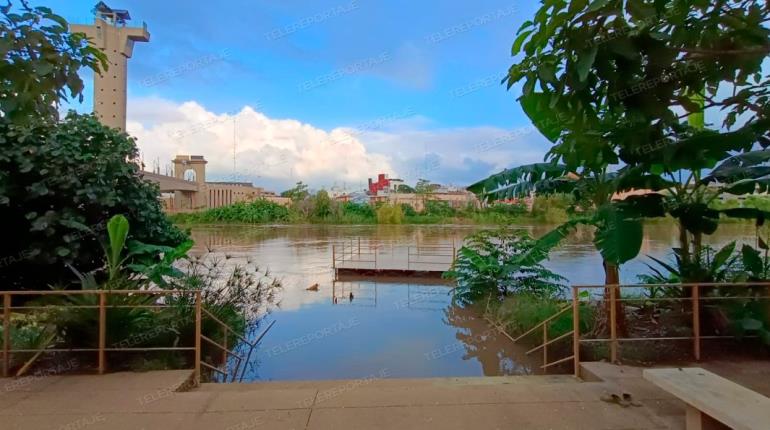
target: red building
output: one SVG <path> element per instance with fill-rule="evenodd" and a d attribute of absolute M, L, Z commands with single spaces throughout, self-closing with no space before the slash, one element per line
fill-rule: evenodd
<path fill-rule="evenodd" d="M 368 183 L 369 195 L 377 195 L 378 191 L 385 190 L 390 187 L 390 181 L 385 174 L 379 173 L 378 177 L 376 182 L 373 182 L 372 178 L 369 178 Z"/>

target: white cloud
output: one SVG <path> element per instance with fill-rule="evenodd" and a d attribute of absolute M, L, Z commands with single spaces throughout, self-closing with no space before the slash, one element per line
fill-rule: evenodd
<path fill-rule="evenodd" d="M 131 99 L 127 131 L 136 138 L 146 165 L 150 168 L 159 160 L 162 173 L 176 154 L 204 155 L 208 162 L 206 179 L 247 181 L 279 191 L 300 180 L 318 188 L 344 184 L 356 188 L 366 183 L 366 179 L 384 173 L 401 177 L 411 184 L 422 178 L 446 184 L 467 185 L 489 174 L 510 166 L 541 161 L 549 144 L 531 127 L 508 129 L 487 126 L 454 128 L 436 128 L 430 120 L 406 109 L 365 122 L 327 131 L 293 119 L 272 119 L 259 112 L 259 106 L 246 106 L 236 112 L 213 113 L 197 102 L 178 103 L 156 97 Z M 236 144 L 236 170 L 233 176 L 233 149 L 234 135 Z"/>
<path fill-rule="evenodd" d="M 146 164 L 150 166 L 159 159 L 162 173 L 164 168 L 176 154 L 188 154 L 203 155 L 209 163 L 207 167 L 207 179 L 252 181 L 260 185 L 283 186 L 299 180 L 314 184 L 324 184 L 336 181 L 359 181 L 378 172 L 393 172 L 386 155 L 369 152 L 356 136 L 346 135 L 340 128 L 329 132 L 295 120 L 271 119 L 247 105 L 238 112 L 212 113 L 196 102 L 174 103 L 160 98 L 132 100 L 127 131 L 136 138 Z M 233 158 L 234 140 L 237 157 L 235 175 L 233 175 Z"/>

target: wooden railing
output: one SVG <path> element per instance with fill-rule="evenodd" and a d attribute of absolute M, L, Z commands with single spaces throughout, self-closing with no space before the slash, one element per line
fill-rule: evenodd
<path fill-rule="evenodd" d="M 595 343 L 609 343 L 609 360 L 616 364 L 620 359 L 619 344 L 623 342 L 656 341 L 692 341 L 692 356 L 695 361 L 701 360 L 702 341 L 714 339 L 734 339 L 735 335 L 703 335 L 702 330 L 702 308 L 705 303 L 732 300 L 770 300 L 770 282 L 745 282 L 741 283 L 693 283 L 669 284 L 594 285 L 573 286 L 571 303 L 512 340 L 518 342 L 527 337 L 542 330 L 542 342 L 525 353 L 529 355 L 542 349 L 543 355 L 542 370 L 564 363 L 572 361 L 575 375 L 579 377 L 580 365 L 580 348 L 582 344 Z M 671 302 L 690 303 L 691 325 L 692 336 L 665 336 L 621 337 L 619 333 L 619 323 L 621 318 L 618 314 L 618 309 L 625 309 L 618 304 L 631 302 L 646 302 L 650 303 Z M 597 308 L 608 310 L 604 316 L 608 319 L 607 329 L 608 337 L 598 338 L 584 338 L 580 328 L 580 306 L 587 307 L 593 303 L 598 303 Z M 549 337 L 549 325 L 570 310 L 572 311 L 572 330 L 553 338 Z M 670 295 L 661 297 L 627 296 L 620 291 L 632 291 L 640 293 L 650 288 L 676 290 L 683 293 L 689 289 L 689 296 Z M 548 347 L 567 338 L 572 338 L 572 355 L 552 360 L 548 353 Z M 703 294 L 703 289 L 721 289 L 721 295 L 708 296 Z M 728 295 L 724 292 L 731 290 L 741 290 L 745 295 Z M 745 294 L 747 289 L 763 290 L 764 294 Z M 770 313 L 770 304 L 766 311 Z M 743 338 L 757 337 L 750 335 Z"/>
<path fill-rule="evenodd" d="M 162 351 L 193 352 L 194 384 L 200 384 L 203 367 L 224 377 L 222 382 L 235 381 L 241 369 L 240 381 L 242 380 L 247 367 L 242 363 L 248 363 L 254 349 L 275 322 L 274 320 L 255 341 L 249 341 L 215 316 L 204 307 L 201 290 L 49 290 L 45 291 L 0 291 L 3 301 L 2 325 L 3 329 L 2 356 L 2 376 L 9 376 L 12 354 L 30 353 L 34 354 L 33 358 L 21 368 L 23 372 L 40 354 L 57 352 L 78 353 L 97 353 L 97 370 L 99 374 L 105 373 L 108 367 L 107 352 L 157 352 Z M 107 313 L 109 309 L 130 308 L 161 309 L 176 306 L 163 303 L 168 298 L 184 296 L 192 302 L 194 325 L 194 346 L 144 347 L 120 347 L 118 342 L 111 347 L 107 347 Z M 98 313 L 98 346 L 92 347 L 21 349 L 13 349 L 11 343 L 12 311 L 43 311 L 56 308 L 79 309 L 95 309 Z M 13 298 L 22 296 L 28 299 L 55 296 L 96 296 L 97 300 L 95 305 L 61 304 L 52 304 L 13 306 Z M 152 296 L 157 298 L 149 304 L 109 304 L 108 299 L 116 296 Z M 214 364 L 205 362 L 202 356 L 203 341 L 222 351 L 222 359 L 219 367 Z M 205 317 L 213 321 L 222 329 L 222 341 L 219 342 L 201 333 Z M 231 335 L 248 348 L 248 355 L 244 358 L 227 345 Z M 235 366 L 232 372 L 228 371 L 229 357 L 235 357 Z"/>

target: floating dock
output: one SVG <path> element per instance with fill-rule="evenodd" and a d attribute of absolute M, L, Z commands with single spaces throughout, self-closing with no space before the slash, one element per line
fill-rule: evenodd
<path fill-rule="evenodd" d="M 440 278 L 444 272 L 450 269 L 456 257 L 456 246 L 452 243 L 446 244 L 409 245 L 363 242 L 359 240 L 333 245 L 332 250 L 332 264 L 335 274 L 335 280 L 343 277 L 372 278 L 390 277 L 395 278 Z"/>

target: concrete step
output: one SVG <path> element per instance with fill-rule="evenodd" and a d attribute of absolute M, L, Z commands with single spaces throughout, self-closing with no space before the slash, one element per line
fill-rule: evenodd
<path fill-rule="evenodd" d="M 293 389 L 312 389 L 321 390 L 332 389 L 343 386 L 352 386 L 365 385 L 371 387 L 399 387 L 407 385 L 411 387 L 462 386 L 518 385 L 533 385 L 570 384 L 579 383 L 579 380 L 570 375 L 519 375 L 515 376 L 485 377 L 424 378 L 415 379 L 407 378 L 366 378 L 341 380 L 272 381 L 241 383 L 203 383 L 195 391 L 212 392 L 247 391 L 282 390 Z"/>

